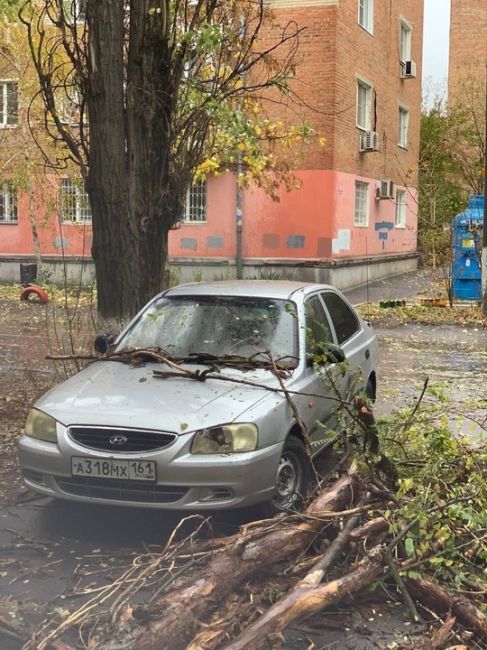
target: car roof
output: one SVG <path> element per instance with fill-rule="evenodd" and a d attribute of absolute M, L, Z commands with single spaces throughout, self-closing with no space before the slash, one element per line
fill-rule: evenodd
<path fill-rule="evenodd" d="M 214 281 L 191 283 L 180 285 L 169 289 L 164 295 L 176 296 L 181 295 L 212 295 L 233 296 L 260 297 L 282 299 L 291 299 L 294 293 L 298 291 L 302 291 L 306 294 L 318 290 L 337 290 L 330 285 L 283 280 L 229 280 L 227 281 Z"/>

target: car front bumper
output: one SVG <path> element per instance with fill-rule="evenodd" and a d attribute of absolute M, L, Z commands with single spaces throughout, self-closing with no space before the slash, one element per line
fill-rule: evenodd
<path fill-rule="evenodd" d="M 69 438 L 65 429 L 58 424 L 58 444 L 43 442 L 23 435 L 19 441 L 19 457 L 25 483 L 30 489 L 47 496 L 82 502 L 179 510 L 208 510 L 227 509 L 248 506 L 271 499 L 274 492 L 274 482 L 282 447 L 281 443 L 251 452 L 235 454 L 194 455 L 188 450 L 192 436 L 179 436 L 168 448 L 142 454 L 115 454 L 92 450 L 78 445 Z M 156 482 L 132 481 L 109 478 L 81 477 L 72 476 L 70 459 L 74 456 L 95 459 L 137 460 L 152 461 L 156 464 Z"/>

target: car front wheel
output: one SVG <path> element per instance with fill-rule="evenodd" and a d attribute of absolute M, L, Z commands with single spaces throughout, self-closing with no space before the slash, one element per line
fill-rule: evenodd
<path fill-rule="evenodd" d="M 300 439 L 290 436 L 285 442 L 277 468 L 275 480 L 275 493 L 271 502 L 265 505 L 265 514 L 270 515 L 285 511 L 302 509 L 305 503 L 311 481 L 311 468 L 304 444 Z"/>

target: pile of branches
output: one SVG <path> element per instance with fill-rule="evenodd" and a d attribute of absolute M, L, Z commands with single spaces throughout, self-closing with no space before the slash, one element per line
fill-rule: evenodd
<path fill-rule="evenodd" d="M 469 448 L 445 434 L 427 410 L 423 421 L 418 410 L 394 421 L 396 428 L 392 446 L 386 446 L 392 423 L 381 422 L 382 437 L 366 400 L 356 401 L 357 419 L 365 436 L 358 440 L 354 454 L 348 454 L 348 463 L 340 461 L 301 513 L 293 512 L 242 526 L 236 535 L 212 539 L 208 532 L 212 522 L 198 515 L 182 520 L 163 549 L 135 557 L 113 582 L 100 586 L 90 600 L 61 620 L 49 619 L 36 631 L 24 649 L 67 648 L 74 628 L 87 648 L 154 650 L 217 650 L 236 650 L 280 647 L 285 629 L 292 623 L 315 614 L 338 602 L 352 603 L 355 595 L 381 583 L 392 586 L 416 622 L 427 611 L 437 624 L 427 627 L 422 644 L 393 646 L 418 650 L 441 648 L 451 638 L 466 648 L 485 648 L 487 643 L 487 617 L 485 613 L 485 516 L 479 491 L 477 472 L 485 472 L 485 465 L 477 466 L 478 458 L 485 459 L 483 447 Z M 421 456 L 425 473 L 430 474 L 429 461 L 435 462 L 434 446 L 446 467 L 439 467 L 425 495 L 420 494 L 425 485 L 412 486 L 407 472 L 417 471 Z M 415 426 L 423 432 L 427 450 L 416 439 L 417 459 L 406 449 L 405 436 L 415 438 Z M 272 605 L 264 595 L 277 580 L 280 586 Z M 454 488 L 446 485 L 441 474 L 450 470 Z M 445 521 L 450 522 L 453 548 L 449 549 Z M 469 469 L 470 473 L 460 485 L 460 474 Z M 194 529 L 186 536 L 182 533 L 191 523 Z"/>

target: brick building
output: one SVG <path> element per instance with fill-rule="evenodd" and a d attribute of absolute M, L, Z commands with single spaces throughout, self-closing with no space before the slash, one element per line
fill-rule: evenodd
<path fill-rule="evenodd" d="M 461 93 L 465 84 L 469 85 L 474 81 L 480 81 L 485 85 L 487 72 L 487 3 L 477 0 L 451 0 L 450 42 L 448 87 L 449 97 L 453 102 Z"/>
<path fill-rule="evenodd" d="M 342 287 L 352 286 L 371 278 L 415 268 L 417 221 L 417 160 L 419 143 L 423 7 L 421 0 L 266 0 L 281 26 L 293 21 L 305 29 L 300 38 L 299 63 L 293 79 L 294 88 L 303 101 L 298 114 L 282 108 L 282 118 L 310 122 L 326 141 L 325 147 L 307 148 L 301 167 L 295 171 L 303 186 L 298 190 L 280 192 L 280 203 L 275 203 L 260 190 L 245 190 L 243 200 L 243 275 L 252 276 L 267 268 L 283 276 L 332 282 Z M 236 258 L 236 187 L 234 175 L 227 173 L 189 190 L 185 217 L 180 227 L 170 233 L 169 252 L 179 280 L 234 274 Z M 60 259 L 76 259 L 90 249 L 89 215 L 82 193 L 66 181 L 60 184 L 57 209 L 50 220 L 46 217 L 41 251 L 54 270 Z M 5 195 L 0 197 L 0 279 L 18 280 L 18 261 L 32 259 L 33 250 L 32 237 L 27 235 L 26 199 L 19 198 L 17 210 L 7 216 Z M 0 116 L 8 116 L 11 79 L 0 79 Z M 0 121 L 0 129 L 16 127 Z"/>
<path fill-rule="evenodd" d="M 269 0 L 277 21 L 284 27 L 290 20 L 305 28 L 301 38 L 299 53 L 301 62 L 296 69 L 293 87 L 308 108 L 301 108 L 298 118 L 311 122 L 326 139 L 326 146 L 306 152 L 304 163 L 296 173 L 302 182 L 302 189 L 288 193 L 282 190 L 279 203 L 275 203 L 258 191 L 246 193 L 244 199 L 243 258 L 249 276 L 264 266 L 285 275 L 330 281 L 344 287 L 387 274 L 414 268 L 416 261 L 417 205 L 417 161 L 419 144 L 423 8 L 423 0 L 392 0 L 388 3 L 370 0 Z M 172 260 L 184 269 L 190 263 L 231 264 L 235 253 L 234 206 L 218 201 L 224 211 L 212 212 L 212 201 L 216 196 L 216 189 L 210 181 L 208 188 L 208 209 L 205 220 L 193 225 L 187 223 L 170 235 Z M 218 179 L 231 192 L 233 179 Z M 294 112 L 287 111 L 285 119 L 293 119 Z"/>

